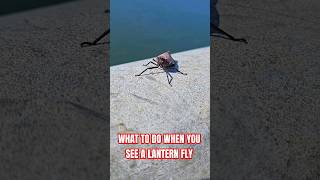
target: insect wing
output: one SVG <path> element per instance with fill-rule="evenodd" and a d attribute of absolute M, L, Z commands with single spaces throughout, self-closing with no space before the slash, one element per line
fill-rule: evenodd
<path fill-rule="evenodd" d="M 173 64 L 174 64 L 174 60 L 171 55 L 169 51 L 166 52 L 161 54 L 157 57 L 162 59 L 166 62 L 164 63 L 170 65 Z"/>

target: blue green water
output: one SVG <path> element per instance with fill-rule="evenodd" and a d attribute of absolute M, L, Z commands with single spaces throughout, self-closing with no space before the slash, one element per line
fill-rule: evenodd
<path fill-rule="evenodd" d="M 110 36 L 110 64 L 113 65 L 139 60 L 154 56 L 168 50 L 172 52 L 177 52 L 202 47 L 209 46 L 210 42 L 209 35 L 210 28 L 209 24 L 210 20 L 210 0 L 129 0 L 111 0 L 110 3 L 111 7 L 110 22 L 110 27 L 111 31 Z"/>

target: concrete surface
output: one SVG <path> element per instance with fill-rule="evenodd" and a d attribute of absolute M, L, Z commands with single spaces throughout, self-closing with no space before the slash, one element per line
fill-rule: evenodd
<path fill-rule="evenodd" d="M 289 179 L 297 180 L 308 179 L 316 180 L 320 178 L 320 99 L 320 55 L 319 51 L 320 45 L 320 27 L 319 23 L 320 17 L 320 2 L 316 0 L 296 1 L 298 0 L 274 1 L 225 0 L 218 2 L 218 11 L 220 15 L 220 28 L 237 37 L 245 37 L 249 41 L 248 45 L 220 38 L 212 38 L 211 61 L 211 99 L 212 103 L 211 130 L 211 174 L 212 179 L 278 180 Z"/>
<path fill-rule="evenodd" d="M 210 93 L 209 76 L 210 70 L 209 66 L 210 62 L 210 48 L 207 47 L 174 54 L 171 56 L 178 61 L 180 71 L 189 74 L 185 76 L 178 73 L 173 73 L 172 87 L 170 87 L 167 81 L 166 74 L 162 70 L 158 69 L 148 72 L 144 75 L 139 77 L 134 76 L 146 68 L 142 65 L 147 63 L 150 59 L 114 66 L 110 69 L 110 138 L 110 165 L 111 179 L 198 179 L 209 178 L 210 168 L 209 156 L 210 157 L 209 145 Z M 146 145 L 117 145 L 117 133 L 121 132 L 148 133 L 201 133 L 203 136 L 203 143 L 199 145 L 160 145 L 156 146 Z M 124 149 L 131 147 L 191 147 L 195 148 L 195 156 L 193 160 L 182 160 L 178 161 L 172 160 L 155 161 L 149 160 L 128 160 L 124 159 Z"/>
<path fill-rule="evenodd" d="M 39 179 L 43 180 L 70 179 L 84 180 L 93 179 L 104 179 L 108 176 L 107 165 L 108 159 L 107 155 L 108 145 L 107 141 L 109 100 L 107 59 L 108 53 L 108 44 L 80 49 L 80 42 L 92 40 L 106 30 L 108 22 L 107 15 L 103 12 L 107 8 L 107 2 L 103 0 L 80 0 L 48 7 L 0 17 L 0 166 L 0 180 L 6 180 Z"/>

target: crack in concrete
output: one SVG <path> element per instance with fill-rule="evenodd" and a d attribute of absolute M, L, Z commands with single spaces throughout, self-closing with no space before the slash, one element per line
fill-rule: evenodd
<path fill-rule="evenodd" d="M 142 97 L 134 94 L 133 93 L 129 93 L 138 99 L 142 100 L 151 104 L 159 105 L 160 104 L 147 98 Z"/>

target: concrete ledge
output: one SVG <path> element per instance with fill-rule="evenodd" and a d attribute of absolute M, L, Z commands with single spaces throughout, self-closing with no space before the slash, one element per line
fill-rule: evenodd
<path fill-rule="evenodd" d="M 110 81 L 111 125 L 110 135 L 111 141 L 110 149 L 111 161 L 111 179 L 127 179 L 130 177 L 134 179 L 195 179 L 208 178 L 210 173 L 209 166 L 209 144 L 210 94 L 210 48 L 206 47 L 178 53 L 172 55 L 174 59 L 178 61 L 180 71 L 188 73 L 187 77 L 178 73 L 172 73 L 173 78 L 172 87 L 169 86 L 165 73 L 158 69 L 151 71 L 154 74 L 147 74 L 138 78 L 133 75 L 140 73 L 145 67 L 141 65 L 149 61 L 150 59 L 114 66 L 110 68 Z M 190 161 L 129 161 L 124 159 L 124 148 L 131 147 L 152 147 L 150 146 L 126 146 L 117 144 L 117 138 L 116 134 L 120 132 L 153 133 L 186 133 L 191 132 L 203 134 L 203 143 L 200 145 L 178 145 L 169 147 L 193 147 L 195 151 L 194 159 Z M 168 147 L 161 144 L 159 147 Z"/>

